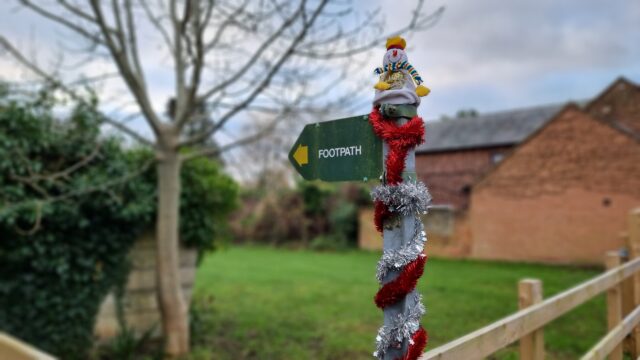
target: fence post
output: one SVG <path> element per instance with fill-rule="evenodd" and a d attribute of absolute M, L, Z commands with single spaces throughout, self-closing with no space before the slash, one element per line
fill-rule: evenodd
<path fill-rule="evenodd" d="M 544 342 L 543 327 L 527 335 L 522 337 L 519 342 L 521 360 L 544 360 Z M 518 285 L 519 309 L 523 309 L 538 303 L 542 302 L 543 298 L 542 287 L 542 282 L 537 279 L 524 279 L 519 281 Z"/>
<path fill-rule="evenodd" d="M 634 310 L 634 277 L 629 277 L 622 282 L 622 317 L 624 318 Z M 619 234 L 621 241 L 624 245 L 626 250 L 622 256 L 622 262 L 623 264 L 627 262 L 631 259 L 630 252 L 630 246 L 628 234 L 625 230 Z M 623 342 L 623 352 L 626 352 L 630 354 L 634 353 L 635 346 L 632 334 L 628 334 Z"/>
<path fill-rule="evenodd" d="M 607 315 L 608 329 L 611 330 L 619 324 L 622 320 L 622 284 L 620 283 L 607 290 Z M 611 251 L 606 253 L 605 258 L 605 266 L 607 270 L 610 270 L 616 268 L 622 264 L 620 253 L 617 251 Z M 610 360 L 623 360 L 623 346 L 620 342 L 613 350 L 609 356 Z"/>
<path fill-rule="evenodd" d="M 629 256 L 630 260 L 640 257 L 640 208 L 636 208 L 629 213 L 628 222 L 629 229 L 628 232 Z M 632 358 L 636 359 L 640 354 L 640 326 L 636 326 L 631 335 L 633 339 L 633 347 L 631 352 Z M 640 305 L 640 272 L 636 272 L 633 276 L 633 300 L 634 308 Z"/>

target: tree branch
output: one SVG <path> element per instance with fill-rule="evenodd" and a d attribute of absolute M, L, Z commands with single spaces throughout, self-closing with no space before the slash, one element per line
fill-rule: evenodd
<path fill-rule="evenodd" d="M 186 100 L 185 73 L 186 69 L 184 61 L 183 48 L 183 37 L 185 36 L 184 32 L 183 21 L 178 18 L 176 6 L 177 6 L 176 1 L 172 0 L 169 6 L 169 12 L 173 30 L 173 43 L 174 45 L 172 53 L 174 61 L 175 93 L 175 105 L 173 117 L 174 121 L 181 123 L 186 111 Z M 185 0 L 185 20 L 189 15 L 189 6 L 190 0 Z"/>
<path fill-rule="evenodd" d="M 203 68 L 204 66 L 204 58 L 205 54 L 204 47 L 204 40 L 203 40 L 206 23 L 201 23 L 200 15 L 201 11 L 200 4 L 196 3 L 191 11 L 193 13 L 192 18 L 193 25 L 191 29 L 194 39 L 195 53 L 192 58 L 192 64 L 190 84 L 186 90 L 185 109 L 192 109 L 196 104 L 197 91 L 199 87 Z M 178 129 L 182 129 L 185 124 L 190 121 L 194 111 L 186 112 L 176 120 Z M 206 13 L 205 13 L 205 19 L 211 15 Z M 206 11 L 210 12 L 211 7 Z"/>
<path fill-rule="evenodd" d="M 272 35 L 267 38 L 240 69 L 219 84 L 204 93 L 201 98 L 206 99 L 214 94 L 230 85 L 247 72 L 270 46 L 277 39 L 283 34 L 285 30 L 292 26 L 297 18 L 304 13 L 304 7 L 305 1 L 301 1 L 301 6 L 288 18 L 281 25 Z"/>
<path fill-rule="evenodd" d="M 55 78 L 30 61 L 9 42 L 4 36 L 0 35 L 0 47 L 2 47 L 11 54 L 14 59 L 15 59 L 28 69 L 41 78 L 52 87 L 59 89 L 76 101 L 85 105 L 92 106 L 83 97 L 79 95 L 69 87 L 59 80 Z M 153 146 L 153 143 L 135 131 L 113 119 L 110 118 L 99 112 L 99 114 L 101 121 L 107 123 L 142 143 L 148 145 Z"/>
<path fill-rule="evenodd" d="M 279 116 L 277 116 L 270 123 L 259 131 L 253 134 L 219 147 L 210 147 L 197 149 L 193 152 L 182 155 L 180 160 L 186 161 L 203 156 L 217 156 L 234 148 L 246 145 L 254 142 L 273 132 L 279 120 Z"/>
<path fill-rule="evenodd" d="M 134 171 L 112 180 L 106 181 L 100 184 L 83 188 L 63 194 L 57 196 L 49 197 L 43 200 L 35 200 L 36 203 L 39 202 L 43 204 L 48 204 L 91 193 L 97 191 L 102 191 L 114 186 L 126 183 L 127 182 L 142 174 L 149 169 L 149 167 L 155 163 L 155 159 L 150 159 Z M 34 203 L 34 201 L 26 201 L 18 203 L 6 205 L 0 208 L 0 215 L 28 206 Z"/>
<path fill-rule="evenodd" d="M 36 218 L 33 225 L 30 229 L 26 230 L 22 229 L 18 225 L 14 225 L 14 229 L 19 235 L 24 236 L 30 236 L 34 234 L 39 230 L 41 226 L 42 214 L 42 207 L 43 205 L 41 201 L 35 201 L 35 209 L 36 215 L 35 213 Z"/>
<path fill-rule="evenodd" d="M 127 32 L 128 36 L 127 38 L 132 61 L 137 73 L 139 77 L 139 80 L 143 87 L 146 88 L 146 83 L 142 66 L 140 61 L 138 47 L 137 42 L 136 31 L 135 18 L 133 14 L 131 0 L 125 0 L 125 9 L 127 28 Z"/>
<path fill-rule="evenodd" d="M 101 10 L 99 0 L 91 0 L 91 5 L 96 19 L 105 37 L 106 45 L 124 80 L 132 94 L 137 101 L 147 121 L 158 139 L 162 139 L 163 135 L 161 129 L 162 125 L 152 107 L 148 97 L 147 90 L 142 83 L 139 82 L 139 78 L 131 67 L 125 54 L 124 43 L 119 48 L 108 34 L 108 28 Z M 123 29 L 119 28 L 118 32 L 122 33 Z"/>
<path fill-rule="evenodd" d="M 343 51 L 330 51 L 321 53 L 309 50 L 300 50 L 295 52 L 295 56 L 317 59 L 326 60 L 350 57 L 354 55 L 362 53 L 371 49 L 383 42 L 389 37 L 395 35 L 415 30 L 425 30 L 436 24 L 444 11 L 444 7 L 440 7 L 433 13 L 423 18 L 422 17 L 420 12 L 425 0 L 420 0 L 413 13 L 411 20 L 408 25 L 397 30 L 378 37 L 374 39 L 362 46 Z M 326 40 L 314 45 L 322 44 L 325 45 L 329 42 Z M 336 41 L 340 38 L 335 38 L 334 41 Z"/>
<path fill-rule="evenodd" d="M 254 89 L 249 96 L 235 106 L 220 118 L 220 120 L 199 134 L 185 141 L 185 144 L 190 144 L 197 143 L 207 138 L 216 131 L 225 125 L 225 123 L 248 105 L 252 103 L 255 99 L 269 84 L 273 78 L 280 70 L 284 64 L 294 52 L 296 47 L 305 37 L 308 31 L 313 25 L 318 16 L 329 0 L 323 0 L 314 11 L 310 19 L 306 20 L 306 14 L 304 11 L 305 0 L 301 2 L 302 15 L 304 20 L 302 28 L 298 34 L 287 49 L 276 63 L 270 70 L 266 76 Z"/>
<path fill-rule="evenodd" d="M 34 4 L 30 1 L 26 0 L 19 0 L 22 5 L 29 8 L 38 14 L 54 22 L 64 26 L 77 33 L 87 38 L 96 43 L 102 44 L 106 43 L 98 35 L 92 34 L 81 27 L 71 22 L 64 18 L 44 9 L 44 8 Z"/>
<path fill-rule="evenodd" d="M 97 22 L 95 18 L 88 13 L 73 5 L 68 2 L 69 1 L 63 0 L 57 0 L 59 4 L 61 4 L 65 9 L 83 19 L 93 23 L 97 25 Z"/>
<path fill-rule="evenodd" d="M 86 166 L 94 159 L 95 159 L 100 152 L 101 145 L 99 142 L 94 148 L 91 153 L 81 159 L 81 160 L 65 169 L 49 174 L 33 174 L 28 177 L 19 176 L 14 174 L 9 175 L 16 180 L 26 183 L 31 184 L 44 180 L 51 181 L 55 181 L 62 177 L 67 177 L 76 171 Z"/>
<path fill-rule="evenodd" d="M 139 0 L 139 3 L 142 7 L 149 21 L 158 31 L 161 35 L 164 41 L 168 48 L 172 51 L 173 47 L 170 37 L 166 29 L 163 27 L 160 19 L 154 15 L 148 5 L 148 0 Z"/>
<path fill-rule="evenodd" d="M 242 4 L 235 9 L 232 13 L 227 16 L 223 22 L 219 26 L 211 41 L 208 42 L 205 47 L 205 51 L 209 51 L 215 47 L 216 47 L 223 35 L 227 28 L 228 27 L 235 22 L 235 18 L 241 13 L 243 9 L 247 4 L 249 0 L 244 0 Z"/>

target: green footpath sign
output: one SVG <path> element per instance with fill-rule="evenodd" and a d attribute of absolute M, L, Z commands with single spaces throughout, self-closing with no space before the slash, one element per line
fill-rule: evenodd
<path fill-rule="evenodd" d="M 289 159 L 297 171 L 307 180 L 344 181 L 377 179 L 381 175 L 382 169 L 382 141 L 375 135 L 366 115 L 310 124 L 305 127 L 289 153 Z"/>

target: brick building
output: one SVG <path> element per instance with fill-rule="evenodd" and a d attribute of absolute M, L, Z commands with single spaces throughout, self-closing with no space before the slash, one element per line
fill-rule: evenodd
<path fill-rule="evenodd" d="M 469 225 L 472 230 L 471 256 L 479 258 L 550 262 L 601 263 L 603 252 L 624 246 L 619 234 L 626 226 L 627 213 L 633 208 L 640 206 L 640 87 L 624 79 L 619 79 L 583 108 L 570 104 L 529 137 L 498 165 L 475 183 L 472 189 L 469 213 Z"/>
<path fill-rule="evenodd" d="M 433 198 L 433 203 L 437 205 L 449 205 L 458 210 L 467 209 L 471 187 L 477 179 L 501 160 L 517 145 L 548 121 L 561 109 L 563 105 L 549 105 L 543 106 L 484 114 L 472 117 L 426 122 L 426 142 L 416 149 L 416 168 L 420 179 L 428 185 Z"/>
<path fill-rule="evenodd" d="M 436 205 L 425 219 L 430 241 L 429 250 L 433 255 L 472 257 L 524 261 L 600 263 L 603 252 L 622 245 L 618 233 L 625 228 L 626 214 L 631 208 L 640 206 L 640 87 L 621 77 L 599 95 L 586 103 L 553 105 L 507 111 L 467 118 L 426 123 L 426 143 L 416 151 L 416 166 L 419 177 L 429 186 Z M 368 248 L 377 248 L 380 241 L 361 237 L 360 242 Z"/>

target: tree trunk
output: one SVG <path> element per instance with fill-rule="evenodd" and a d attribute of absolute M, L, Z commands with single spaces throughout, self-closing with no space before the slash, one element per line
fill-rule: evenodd
<path fill-rule="evenodd" d="M 189 352 L 189 331 L 187 309 L 182 292 L 179 261 L 179 232 L 180 176 L 181 162 L 175 148 L 161 152 L 157 163 L 158 187 L 158 198 L 156 232 L 157 242 L 157 267 L 156 272 L 158 299 L 162 315 L 163 334 L 165 339 L 165 353 L 171 356 L 183 355 Z"/>

